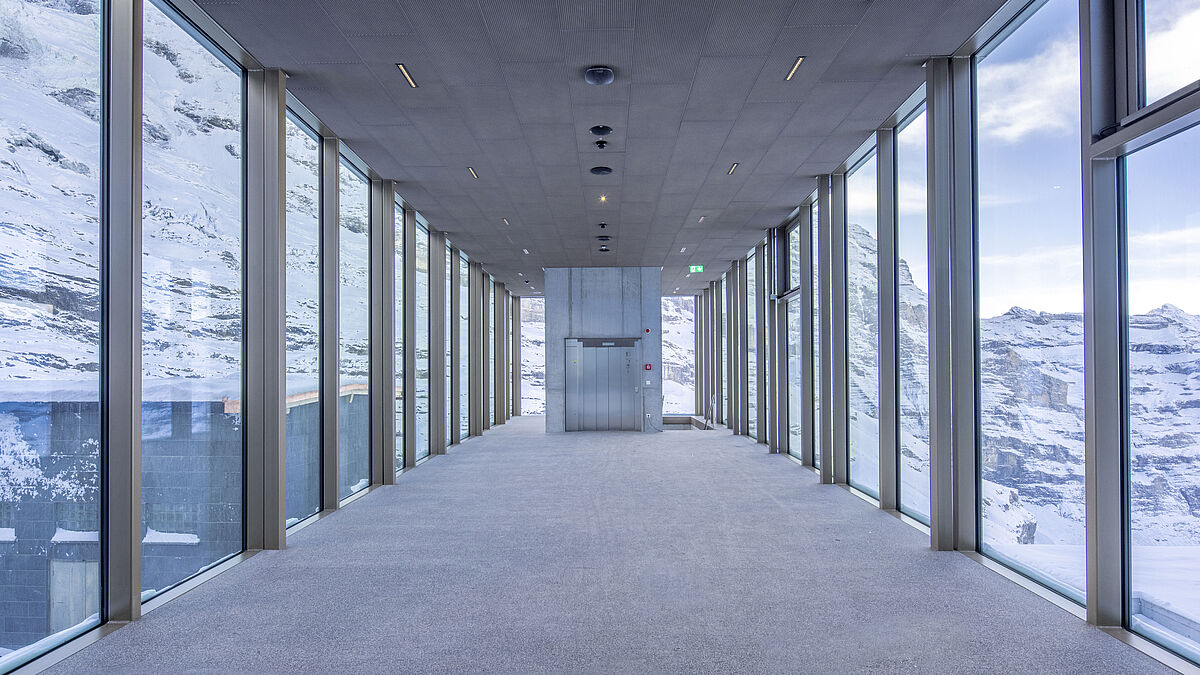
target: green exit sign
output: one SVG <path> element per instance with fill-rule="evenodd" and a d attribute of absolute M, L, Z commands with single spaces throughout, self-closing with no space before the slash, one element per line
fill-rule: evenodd
<path fill-rule="evenodd" d="M 689 273 L 704 273 L 704 265 L 691 265 L 689 268 Z"/>

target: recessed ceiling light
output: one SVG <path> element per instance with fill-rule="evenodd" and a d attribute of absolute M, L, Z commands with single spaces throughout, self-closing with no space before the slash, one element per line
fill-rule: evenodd
<path fill-rule="evenodd" d="M 605 136 L 610 134 L 613 130 L 612 128 L 606 125 L 595 125 L 590 128 L 589 131 L 592 134 L 598 136 Z"/>
<path fill-rule="evenodd" d="M 704 220 L 706 216 L 702 216 L 704 215 L 700 216 L 697 222 L 701 224 Z"/>
<path fill-rule="evenodd" d="M 792 68 L 787 76 L 786 75 L 785 81 L 790 81 L 793 77 L 795 73 L 803 61 L 805 57 L 803 56 L 798 56 Z"/>
<path fill-rule="evenodd" d="M 676 292 L 678 292 L 680 290 L 679 287 L 677 287 L 673 290 Z"/>
<path fill-rule="evenodd" d="M 603 203 L 607 202 L 607 195 L 604 194 L 600 195 L 599 200 L 602 204 Z"/>
<path fill-rule="evenodd" d="M 528 249 L 523 248 L 522 250 L 525 255 L 529 255 L 530 254 Z"/>
<path fill-rule="evenodd" d="M 738 166 L 739 164 L 738 162 L 734 162 L 731 166 L 729 170 L 727 175 L 732 175 Z"/>
<path fill-rule="evenodd" d="M 519 272 L 518 271 L 518 276 L 524 277 L 523 273 Z"/>
<path fill-rule="evenodd" d="M 397 63 L 396 65 L 399 70 L 412 88 L 417 88 L 418 86 L 410 75 L 403 63 Z"/>
<path fill-rule="evenodd" d="M 529 280 L 525 280 L 524 283 L 526 284 L 530 284 L 530 281 Z"/>
<path fill-rule="evenodd" d="M 690 273 L 686 275 L 686 278 L 690 278 L 692 276 Z"/>
<path fill-rule="evenodd" d="M 607 227 L 608 226 L 606 222 L 602 222 L 598 224 L 598 227 L 602 229 L 606 229 Z"/>
<path fill-rule="evenodd" d="M 589 84 L 599 86 L 611 84 L 615 78 L 615 71 L 610 67 L 602 65 L 598 65 L 587 68 L 585 72 L 585 81 Z"/>
<path fill-rule="evenodd" d="M 590 169 L 590 172 L 595 175 L 610 175 L 613 171 L 610 167 L 604 166 L 595 166 Z"/>
<path fill-rule="evenodd" d="M 507 218 L 502 218 L 502 222 L 503 221 L 505 225 L 510 225 L 510 224 Z"/>
<path fill-rule="evenodd" d="M 468 171 L 470 172 L 474 179 L 478 180 L 478 176 L 476 172 L 472 167 L 468 166 Z"/>
<path fill-rule="evenodd" d="M 601 245 L 599 249 L 600 252 L 609 252 L 610 250 L 608 246 L 606 245 Z"/>
<path fill-rule="evenodd" d="M 682 253 L 685 253 L 686 251 L 686 247 L 681 247 L 680 251 L 678 252 Z"/>

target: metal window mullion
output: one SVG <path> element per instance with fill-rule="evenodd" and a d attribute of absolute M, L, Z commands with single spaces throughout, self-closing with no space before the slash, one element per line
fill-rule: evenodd
<path fill-rule="evenodd" d="M 817 355 L 820 365 L 819 389 L 820 393 L 820 416 L 817 422 L 820 428 L 821 483 L 835 483 L 834 460 L 834 415 L 833 394 L 834 388 L 833 355 L 832 351 L 834 339 L 832 328 L 834 317 L 833 301 L 832 240 L 833 234 L 832 175 L 820 175 L 818 179 L 818 244 L 819 288 L 820 300 L 819 304 L 820 342 Z"/>
<path fill-rule="evenodd" d="M 281 549 L 285 544 L 286 483 L 285 394 L 284 291 L 285 287 L 284 168 L 286 98 L 285 77 L 281 70 L 271 69 L 247 72 L 246 177 L 245 303 L 246 374 L 242 423 L 246 434 L 245 493 L 246 497 L 245 532 L 247 549 Z"/>
<path fill-rule="evenodd" d="M 109 16 L 103 94 L 104 100 L 103 154 L 104 224 L 102 246 L 101 414 L 102 422 L 102 602 L 101 619 L 110 623 L 134 620 L 141 615 L 141 412 L 142 102 L 142 2 L 135 0 L 112 1 Z"/>
<path fill-rule="evenodd" d="M 1122 272 L 1121 182 L 1118 159 L 1096 157 L 1092 140 L 1134 109 L 1123 103 L 1139 90 L 1121 78 L 1131 72 L 1129 62 L 1140 58 L 1140 31 L 1123 30 L 1132 3 L 1121 0 L 1082 0 L 1080 10 L 1081 64 L 1081 139 L 1084 149 L 1082 167 L 1084 282 L 1085 451 L 1085 527 L 1087 622 L 1103 626 L 1127 626 L 1128 560 L 1125 549 L 1126 517 L 1126 455 L 1125 362 L 1126 347 L 1125 306 Z"/>
<path fill-rule="evenodd" d="M 445 282 L 446 262 L 444 233 L 431 230 L 429 234 L 429 329 L 429 361 L 428 410 L 430 455 L 445 454 L 446 443 L 445 424 L 446 407 L 445 386 L 446 365 L 445 352 L 445 316 L 447 309 L 445 294 Z"/>
<path fill-rule="evenodd" d="M 768 368 L 770 364 L 768 348 L 768 332 L 773 327 L 765 299 L 770 284 L 766 273 L 770 267 L 768 263 L 768 245 L 760 244 L 756 246 L 755 265 L 756 284 L 753 300 L 755 307 L 755 358 L 757 378 L 755 382 L 754 413 L 756 420 L 755 440 L 760 443 L 768 443 L 770 435 L 766 412 L 769 399 L 771 380 Z"/>
<path fill-rule="evenodd" d="M 450 277 L 450 296 L 448 310 L 451 316 L 449 342 L 451 350 L 450 377 L 451 386 L 449 414 L 451 418 L 449 443 L 453 445 L 461 442 L 461 391 L 462 387 L 460 366 L 462 357 L 460 348 L 461 334 L 460 310 L 461 304 L 461 276 L 460 253 L 457 248 L 451 248 L 447 263 Z"/>
<path fill-rule="evenodd" d="M 950 313 L 950 235 L 953 212 L 952 94 L 950 83 L 950 58 L 934 58 L 926 64 L 927 184 L 928 317 L 930 465 L 930 501 L 931 545 L 934 550 L 951 550 L 955 549 L 952 402 L 951 390 Z"/>
<path fill-rule="evenodd" d="M 846 241 L 846 216 L 845 173 L 831 175 L 831 204 L 832 208 L 830 233 L 831 315 L 830 333 L 831 337 L 831 389 L 833 460 L 833 478 L 835 483 L 848 483 L 849 463 L 849 447 L 848 430 L 849 416 L 848 393 L 847 276 Z"/>
<path fill-rule="evenodd" d="M 802 434 L 800 453 L 801 463 L 813 467 L 815 447 L 813 430 L 815 422 L 814 407 L 816 384 L 812 367 L 814 356 L 812 309 L 813 309 L 812 228 L 816 226 L 812 221 L 812 208 L 804 207 L 798 227 L 799 240 L 799 259 L 795 264 L 799 265 L 801 281 L 801 296 L 791 301 L 800 303 L 801 318 L 800 335 L 788 335 L 789 340 L 800 340 L 802 369 L 799 394 L 803 402 L 800 422 Z M 790 388 L 791 373 L 789 373 L 789 398 L 793 393 Z"/>
<path fill-rule="evenodd" d="M 876 131 L 877 164 L 877 231 L 878 237 L 877 264 L 879 328 L 878 338 L 879 354 L 878 386 L 879 396 L 879 463 L 880 507 L 889 510 L 897 510 L 899 497 L 899 359 L 897 215 L 896 129 L 890 127 Z"/>
<path fill-rule="evenodd" d="M 961 550 L 976 550 L 978 545 L 979 518 L 977 454 L 977 321 L 975 277 L 976 252 L 975 248 L 973 88 L 973 66 L 970 58 L 957 58 L 950 61 L 952 157 L 952 219 L 950 225 L 950 291 L 951 409 L 953 433 L 953 462 L 955 517 L 955 547 Z"/>
<path fill-rule="evenodd" d="M 395 484 L 395 446 L 394 386 L 395 378 L 394 348 L 395 302 L 394 294 L 395 230 L 395 192 L 393 180 L 371 180 L 370 265 L 369 269 L 371 308 L 369 354 L 369 375 L 371 442 L 371 484 Z"/>
<path fill-rule="evenodd" d="M 339 140 L 333 137 L 324 137 L 322 141 L 320 169 L 321 175 L 321 216 L 320 273 L 321 296 L 320 303 L 321 325 L 320 354 L 320 385 L 322 488 L 322 508 L 326 510 L 339 508 L 339 464 L 338 460 L 339 422 L 339 244 Z"/>

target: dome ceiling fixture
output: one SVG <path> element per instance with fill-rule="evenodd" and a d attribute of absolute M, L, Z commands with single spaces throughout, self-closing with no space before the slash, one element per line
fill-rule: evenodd
<path fill-rule="evenodd" d="M 592 135 L 601 136 L 606 136 L 612 133 L 613 129 L 606 125 L 595 125 L 590 128 L 589 131 Z"/>
<path fill-rule="evenodd" d="M 595 166 L 590 169 L 590 172 L 595 175 L 600 175 L 600 176 L 612 174 L 613 172 L 612 168 L 605 166 Z"/>
<path fill-rule="evenodd" d="M 591 85 L 600 86 L 611 84 L 615 78 L 615 71 L 610 67 L 602 65 L 596 65 L 588 68 L 585 72 L 584 77 L 586 82 Z"/>

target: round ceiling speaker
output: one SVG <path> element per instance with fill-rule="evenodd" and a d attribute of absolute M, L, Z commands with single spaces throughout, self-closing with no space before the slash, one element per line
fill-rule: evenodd
<path fill-rule="evenodd" d="M 604 166 L 591 167 L 590 172 L 595 175 L 610 175 L 613 171 L 610 167 Z"/>
<path fill-rule="evenodd" d="M 606 136 L 612 133 L 613 129 L 606 125 L 596 125 L 589 129 L 590 133 L 597 136 Z"/>
<path fill-rule="evenodd" d="M 613 69 L 607 66 L 591 66 L 585 72 L 585 81 L 589 84 L 599 86 L 611 84 L 615 78 L 615 73 Z"/>

